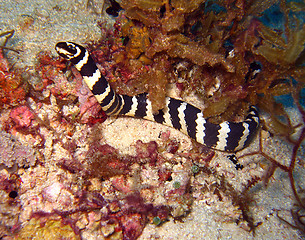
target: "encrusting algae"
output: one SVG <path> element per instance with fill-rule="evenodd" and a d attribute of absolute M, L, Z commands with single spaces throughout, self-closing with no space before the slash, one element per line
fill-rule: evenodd
<path fill-rule="evenodd" d="M 37 239 L 53 240 L 51 239 L 58 240 L 66 239 L 69 240 L 80 240 L 81 238 L 79 235 L 75 234 L 75 233 L 72 228 L 68 224 L 64 224 L 63 221 L 54 219 L 50 219 L 46 220 L 43 222 L 41 220 L 33 218 L 22 228 L 15 239 L 18 240 Z"/>

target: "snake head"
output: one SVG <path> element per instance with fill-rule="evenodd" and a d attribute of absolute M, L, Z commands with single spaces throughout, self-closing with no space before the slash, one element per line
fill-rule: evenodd
<path fill-rule="evenodd" d="M 75 43 L 71 42 L 58 42 L 55 47 L 55 49 L 61 57 L 62 57 L 73 62 L 73 58 L 74 59 L 78 58 L 81 54 L 82 52 L 86 51 L 83 47 Z"/>

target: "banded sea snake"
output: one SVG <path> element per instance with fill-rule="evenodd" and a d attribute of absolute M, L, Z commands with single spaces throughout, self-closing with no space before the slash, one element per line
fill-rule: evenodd
<path fill-rule="evenodd" d="M 194 139 L 198 142 L 216 150 L 234 152 L 243 149 L 250 141 L 255 133 L 259 123 L 259 118 L 257 110 L 254 106 L 250 106 L 249 112 L 244 121 L 235 123 L 227 121 L 218 124 L 214 124 L 205 119 L 201 110 L 186 102 L 168 97 L 166 97 L 166 107 L 158 112 L 157 114 L 153 114 L 151 106 L 151 102 L 147 97 L 146 93 L 140 94 L 132 97 L 130 96 L 116 94 L 98 68 L 96 64 L 85 48 L 77 44 L 70 42 L 58 42 L 55 48 L 59 55 L 68 60 L 73 64 L 80 73 L 88 86 L 107 115 L 122 115 L 142 118 L 166 125 L 174 128 L 180 131 Z"/>

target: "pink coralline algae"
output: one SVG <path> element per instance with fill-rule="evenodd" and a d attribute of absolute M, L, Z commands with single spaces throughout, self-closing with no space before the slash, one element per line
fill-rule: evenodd
<path fill-rule="evenodd" d="M 30 127 L 31 124 L 33 119 L 34 119 L 34 115 L 27 106 L 20 106 L 18 107 L 17 107 L 10 112 L 10 117 L 18 127 Z"/>

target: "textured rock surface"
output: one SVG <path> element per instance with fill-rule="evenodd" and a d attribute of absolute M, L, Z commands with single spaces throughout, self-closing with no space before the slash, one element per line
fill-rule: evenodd
<path fill-rule="evenodd" d="M 11 168 L 15 166 L 22 167 L 26 167 L 33 166 L 36 162 L 35 150 L 30 146 L 21 143 L 15 138 L 9 134 L 2 131 L 0 131 L 0 167 L 2 167 Z"/>

